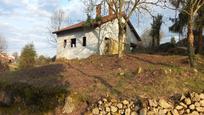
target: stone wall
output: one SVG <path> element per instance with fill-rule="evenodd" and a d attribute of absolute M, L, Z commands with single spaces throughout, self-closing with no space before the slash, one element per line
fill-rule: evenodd
<path fill-rule="evenodd" d="M 119 100 L 107 98 L 103 98 L 98 101 L 98 102 L 87 109 L 86 115 L 204 115 L 204 93 L 197 93 L 193 92 L 193 93 L 184 94 L 180 95 L 176 95 L 167 100 L 165 99 L 145 99 L 129 100 L 127 99 Z"/>

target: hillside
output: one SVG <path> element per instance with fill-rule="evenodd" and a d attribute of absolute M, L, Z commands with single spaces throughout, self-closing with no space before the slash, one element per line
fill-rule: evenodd
<path fill-rule="evenodd" d="M 79 60 L 74 60 L 70 61 L 62 60 L 52 64 L 31 69 L 6 73 L 1 75 L 0 86 L 1 84 L 1 90 L 8 85 L 15 84 L 25 84 L 35 88 L 43 88 L 47 90 L 54 89 L 51 91 L 59 91 L 56 89 L 61 89 L 62 93 L 64 88 L 70 93 L 65 93 L 74 98 L 74 103 L 81 106 L 75 108 L 71 114 L 80 114 L 86 110 L 87 106 L 97 101 L 99 98 L 109 96 L 117 98 L 126 98 L 133 99 L 138 96 L 146 98 L 151 97 L 157 98 L 158 97 L 162 97 L 166 98 L 170 96 L 174 95 L 178 93 L 184 93 L 190 91 L 202 92 L 204 89 L 204 71 L 203 67 L 204 62 L 198 58 L 199 65 L 198 66 L 198 71 L 195 69 L 190 69 L 188 64 L 188 60 L 186 56 L 170 56 L 160 55 L 138 54 L 127 54 L 122 59 L 118 59 L 116 55 L 114 56 L 93 56 L 87 59 Z M 57 112 L 62 113 L 62 108 L 58 107 Z"/>

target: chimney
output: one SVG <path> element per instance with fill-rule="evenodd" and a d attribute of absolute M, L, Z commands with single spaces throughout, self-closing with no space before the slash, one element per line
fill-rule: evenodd
<path fill-rule="evenodd" d="M 110 0 L 109 5 L 109 15 L 113 15 L 113 5 L 114 5 L 112 1 L 113 0 Z"/>
<path fill-rule="evenodd" d="M 100 17 L 101 15 L 101 4 L 98 4 L 96 7 L 96 17 Z"/>

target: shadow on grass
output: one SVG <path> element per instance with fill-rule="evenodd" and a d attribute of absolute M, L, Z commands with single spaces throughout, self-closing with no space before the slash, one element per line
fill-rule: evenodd
<path fill-rule="evenodd" d="M 169 67 L 180 67 L 176 65 L 175 64 L 171 64 L 159 62 L 153 62 L 153 61 L 141 58 L 135 55 L 134 56 L 132 55 L 127 55 L 140 61 L 141 61 L 154 65 L 159 65 Z"/>

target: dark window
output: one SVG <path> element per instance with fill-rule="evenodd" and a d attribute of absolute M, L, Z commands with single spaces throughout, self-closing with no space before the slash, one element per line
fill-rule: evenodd
<path fill-rule="evenodd" d="M 83 37 L 83 46 L 86 46 L 86 37 Z"/>
<path fill-rule="evenodd" d="M 67 40 L 64 40 L 64 48 L 65 48 L 67 44 Z"/>
<path fill-rule="evenodd" d="M 74 39 L 71 39 L 71 47 L 76 47 L 76 38 L 72 38 Z"/>

